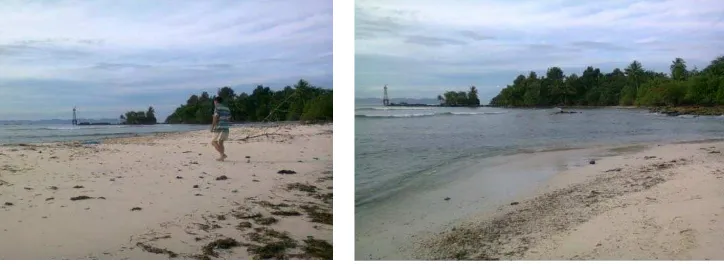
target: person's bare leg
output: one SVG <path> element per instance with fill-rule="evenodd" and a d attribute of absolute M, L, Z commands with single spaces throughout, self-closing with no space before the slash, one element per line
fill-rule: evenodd
<path fill-rule="evenodd" d="M 217 151 L 218 152 L 222 155 L 223 155 L 223 150 L 220 148 L 219 143 L 218 141 L 212 141 L 212 144 Z"/>
<path fill-rule="evenodd" d="M 218 160 L 223 161 L 224 161 L 227 156 L 225 153 L 224 141 L 223 140 L 219 140 L 221 141 L 218 141 L 219 151 L 221 155 L 220 159 Z"/>

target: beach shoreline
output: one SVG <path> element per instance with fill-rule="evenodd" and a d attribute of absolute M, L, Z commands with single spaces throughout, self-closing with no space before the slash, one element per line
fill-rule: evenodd
<path fill-rule="evenodd" d="M 232 128 L 226 148 L 229 159 L 224 162 L 215 161 L 217 154 L 210 145 L 211 136 L 208 131 L 166 132 L 100 140 L 91 144 L 71 142 L 7 144 L 0 147 L 0 234 L 0 259 L 245 259 L 260 258 L 321 259 L 332 258 L 332 124 L 314 125 L 285 124 L 273 127 L 242 126 Z"/>
<path fill-rule="evenodd" d="M 437 230 L 418 236 L 407 242 L 412 245 L 408 252 L 413 259 L 532 260 L 650 260 L 658 259 L 689 260 L 723 259 L 724 255 L 721 244 L 724 228 L 718 223 L 720 214 L 724 214 L 724 164 L 721 160 L 724 143 L 718 139 L 670 143 L 652 143 L 612 147 L 610 153 L 593 159 L 595 163 L 567 169 L 557 173 L 534 191 L 495 209 L 473 215 Z"/>

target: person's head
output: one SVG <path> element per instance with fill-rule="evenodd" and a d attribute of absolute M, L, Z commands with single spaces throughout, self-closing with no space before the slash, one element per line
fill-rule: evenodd
<path fill-rule="evenodd" d="M 223 103 L 223 99 L 220 97 L 218 96 L 214 98 L 214 101 L 215 105 L 221 104 Z"/>

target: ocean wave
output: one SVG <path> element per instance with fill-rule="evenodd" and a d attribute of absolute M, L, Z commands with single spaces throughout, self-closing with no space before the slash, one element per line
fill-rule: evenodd
<path fill-rule="evenodd" d="M 83 134 L 61 135 L 29 135 L 19 136 L 19 138 L 35 139 L 46 138 L 56 138 L 60 139 L 65 138 L 80 138 L 87 137 L 91 138 L 100 137 L 104 137 L 108 136 L 112 137 L 133 136 L 139 135 L 139 133 L 125 132 L 116 132 L 114 133 L 97 133 Z"/>
<path fill-rule="evenodd" d="M 110 129 L 125 128 L 130 126 L 124 125 L 91 125 L 87 126 L 59 126 L 37 127 L 30 126 L 28 127 L 5 128 L 1 130 L 16 131 L 52 131 L 63 130 L 61 131 L 70 130 L 89 130 Z"/>
<path fill-rule="evenodd" d="M 356 114 L 355 117 L 358 118 L 409 118 L 430 117 L 435 116 L 458 115 L 489 115 L 504 114 L 508 112 L 440 112 L 438 113 L 425 113 L 403 114 L 376 115 L 374 114 Z"/>
<path fill-rule="evenodd" d="M 380 111 L 397 110 L 431 110 L 435 108 L 431 107 L 366 107 L 364 108 L 356 108 L 356 110 L 376 110 Z"/>

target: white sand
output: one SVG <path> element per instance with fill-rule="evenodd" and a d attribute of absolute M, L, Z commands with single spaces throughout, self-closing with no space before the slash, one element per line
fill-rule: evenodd
<path fill-rule="evenodd" d="M 417 245 L 415 259 L 493 259 L 560 260 L 576 259 L 593 260 L 720 260 L 724 258 L 724 156 L 717 151 L 724 151 L 724 143 L 718 142 L 699 143 L 655 146 L 640 152 L 609 157 L 598 160 L 596 164 L 572 169 L 559 174 L 535 195 L 516 204 L 506 205 L 497 212 L 482 216 L 442 233 L 420 239 Z"/>
<path fill-rule="evenodd" d="M 222 259 L 250 259 L 254 255 L 247 249 L 280 240 L 266 236 L 253 236 L 265 233 L 264 227 L 289 234 L 298 246 L 276 256 L 290 258 L 319 258 L 310 254 L 302 254 L 305 244 L 304 240 L 309 236 L 332 243 L 332 224 L 313 223 L 308 211 L 299 207 L 316 205 L 316 212 L 331 214 L 332 170 L 332 124 L 311 126 L 291 125 L 278 129 L 233 128 L 225 148 L 229 158 L 224 162 L 214 161 L 218 154 L 210 145 L 211 135 L 206 131 L 111 140 L 99 145 L 50 144 L 0 147 L 0 255 L 0 259 L 165 259 L 170 257 L 166 250 L 176 253 L 175 259 L 194 258 L 201 254 L 203 246 L 219 238 L 234 238 L 241 246 L 213 251 Z M 264 217 L 271 217 L 271 211 L 298 211 L 301 216 L 274 216 L 279 222 L 268 225 L 257 224 L 257 219 L 237 219 L 258 212 Z M 286 189 L 292 182 L 313 185 L 313 193 Z M 239 139 L 265 131 L 281 134 L 276 136 L 255 138 L 244 141 Z M 85 195 L 96 199 L 71 201 L 70 197 Z M 238 224 L 248 220 L 253 227 L 237 229 Z M 296 174 L 278 174 L 278 170 L 293 170 Z M 264 202 L 283 205 L 275 209 Z M 161 250 L 161 254 L 151 253 L 153 247 Z M 224 174 L 228 180 L 216 180 Z M 142 210 L 132 211 L 135 206 Z"/>

